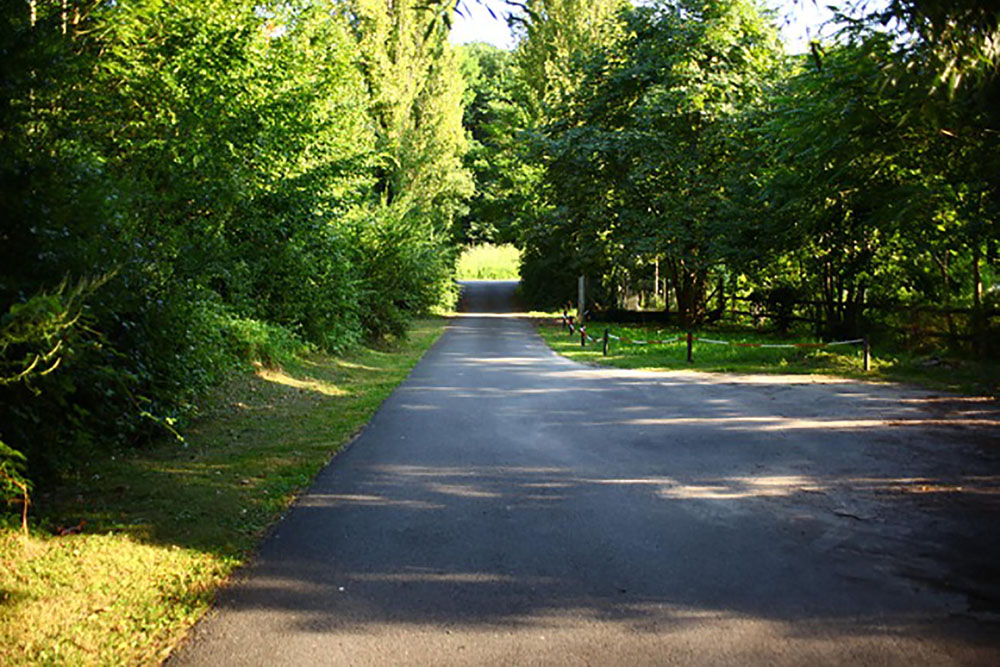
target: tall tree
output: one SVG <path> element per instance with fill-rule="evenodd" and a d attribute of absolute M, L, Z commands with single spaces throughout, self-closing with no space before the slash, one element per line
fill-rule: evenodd
<path fill-rule="evenodd" d="M 767 78 L 777 71 L 780 51 L 774 30 L 752 2 L 658 2 L 627 11 L 621 40 L 592 56 L 581 70 L 579 91 L 560 119 L 547 125 L 547 176 L 554 199 L 567 223 L 560 236 L 574 238 L 571 258 L 591 275 L 600 276 L 661 260 L 672 285 L 684 321 L 695 321 L 705 315 L 705 299 L 713 272 L 721 268 L 731 247 L 721 228 L 734 219 L 729 191 L 735 172 L 729 168 L 738 145 L 736 116 L 762 101 Z"/>
<path fill-rule="evenodd" d="M 533 110 L 539 118 L 555 118 L 566 104 L 570 104 L 580 85 L 579 68 L 592 53 L 615 42 L 620 36 L 622 26 L 619 15 L 630 6 L 627 0 L 526 0 L 522 14 L 514 23 L 520 39 L 516 55 L 522 78 L 532 94 Z"/>
<path fill-rule="evenodd" d="M 524 220 L 532 210 L 534 188 L 539 176 L 539 167 L 524 154 L 522 137 L 531 125 L 525 102 L 528 94 L 515 66 L 512 53 L 487 44 L 475 43 L 461 48 L 462 68 L 467 87 L 464 120 L 470 146 L 464 161 L 474 176 L 476 193 L 469 203 L 469 211 L 456 222 L 455 237 L 461 243 L 486 241 L 501 243 L 516 242 Z"/>
<path fill-rule="evenodd" d="M 386 204 L 393 205 L 401 197 L 406 200 L 400 204 L 440 218 L 439 223 L 449 225 L 459 203 L 471 194 L 471 179 L 460 163 L 466 147 L 462 121 L 463 80 L 459 70 L 459 62 L 447 40 L 446 26 L 424 3 L 408 0 L 386 3 L 379 0 L 353 0 L 350 9 L 360 49 L 361 68 L 372 96 L 371 112 L 375 120 L 380 171 L 376 186 Z"/>

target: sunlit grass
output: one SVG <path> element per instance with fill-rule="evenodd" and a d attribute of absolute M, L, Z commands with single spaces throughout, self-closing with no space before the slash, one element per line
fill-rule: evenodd
<path fill-rule="evenodd" d="M 978 363 L 960 359 L 950 359 L 942 363 L 928 364 L 926 355 L 921 357 L 896 350 L 886 350 L 874 345 L 870 372 L 863 371 L 861 345 L 820 348 L 760 348 L 694 343 L 692 363 L 687 362 L 687 350 L 685 341 L 662 344 L 635 345 L 611 340 L 607 357 L 602 354 L 601 338 L 606 326 L 611 334 L 635 340 L 659 340 L 683 336 L 684 332 L 675 328 L 636 327 L 617 324 L 592 323 L 587 332 L 598 341 L 581 346 L 579 334 L 572 336 L 553 324 L 555 313 L 535 319 L 544 324 L 538 328 L 542 336 L 555 351 L 574 360 L 621 368 L 667 371 L 686 370 L 726 373 L 827 375 L 877 381 L 907 382 L 933 388 L 972 394 L 997 395 L 1000 375 L 996 364 Z M 695 336 L 744 343 L 814 343 L 822 341 L 803 335 L 780 336 L 776 334 L 750 331 L 709 331 Z"/>
<path fill-rule="evenodd" d="M 312 378 L 298 378 L 282 369 L 261 368 L 258 372 L 259 376 L 266 381 L 304 390 L 314 391 L 329 396 L 343 396 L 348 395 L 349 391 L 332 383 L 320 381 Z"/>
<path fill-rule="evenodd" d="M 496 245 L 487 243 L 466 247 L 459 257 L 456 267 L 456 276 L 458 280 L 519 280 L 519 271 L 521 252 L 512 244 Z"/>
<path fill-rule="evenodd" d="M 202 419 L 188 431 L 186 446 L 170 440 L 140 452 L 93 462 L 55 495 L 39 495 L 37 507 L 42 526 L 27 540 L 11 529 L 0 532 L 0 664 L 58 664 L 157 663 L 164 658 L 208 607 L 217 589 L 252 552 L 267 529 L 318 471 L 365 423 L 443 330 L 444 320 L 419 321 L 408 339 L 379 350 L 362 350 L 341 359 L 318 354 L 283 368 L 235 378 L 217 393 Z M 52 530 L 61 526 L 81 526 L 82 533 L 56 537 Z"/>
<path fill-rule="evenodd" d="M 233 559 L 214 557 L 191 548 L 144 543 L 126 534 L 109 532 L 105 534 L 86 534 L 60 538 L 35 537 L 27 540 L 11 532 L 0 538 L 0 551 L 3 555 L 3 603 L 0 607 L 0 660 L 3 664 L 40 663 L 46 664 L 157 663 L 165 658 L 180 629 L 190 626 L 208 605 L 213 593 L 236 563 Z"/>
<path fill-rule="evenodd" d="M 589 327 L 588 333 L 599 341 L 580 347 L 579 335 L 571 336 L 556 327 L 541 327 L 543 337 L 559 352 L 580 360 L 597 361 L 603 364 L 624 368 L 677 370 L 692 369 L 714 372 L 732 372 L 810 373 L 820 371 L 840 372 L 861 371 L 861 353 L 859 345 L 825 349 L 807 348 L 765 348 L 743 347 L 694 342 L 692 363 L 687 363 L 687 343 L 682 340 L 661 344 L 635 344 L 610 340 L 608 355 L 603 357 L 600 340 L 606 325 L 595 323 Z M 608 325 L 609 333 L 622 338 L 644 341 L 667 340 L 681 338 L 686 334 L 679 330 Z M 750 332 L 714 332 L 694 336 L 743 343 L 784 344 L 794 340 Z M 796 338 L 793 342 L 814 343 L 820 341 Z"/>

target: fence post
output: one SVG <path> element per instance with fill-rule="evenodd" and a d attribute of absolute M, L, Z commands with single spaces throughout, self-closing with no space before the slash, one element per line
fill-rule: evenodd
<path fill-rule="evenodd" d="M 609 337 L 609 329 L 605 327 L 603 337 L 603 344 L 602 348 L 603 356 L 607 356 L 608 351 Z"/>
<path fill-rule="evenodd" d="M 866 334 L 863 338 L 863 369 L 866 373 L 870 371 L 871 363 L 871 350 L 869 337 Z"/>
<path fill-rule="evenodd" d="M 687 349 L 687 362 L 693 362 L 693 335 L 689 330 L 686 335 Z"/>

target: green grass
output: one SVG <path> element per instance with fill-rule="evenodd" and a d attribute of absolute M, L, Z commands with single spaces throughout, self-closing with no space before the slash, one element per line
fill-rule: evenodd
<path fill-rule="evenodd" d="M 521 252 L 514 246 L 509 244 L 495 245 L 487 243 L 482 245 L 470 246 L 464 249 L 459 258 L 456 267 L 456 277 L 460 280 L 519 280 L 519 271 Z"/>
<path fill-rule="evenodd" d="M 737 347 L 694 342 L 692 364 L 686 361 L 686 343 L 682 341 L 665 345 L 633 345 L 612 341 L 606 358 L 602 353 L 600 340 L 581 348 L 579 335 L 570 336 L 560 328 L 551 326 L 554 314 L 540 320 L 545 323 L 538 331 L 553 350 L 566 357 L 583 362 L 621 368 L 663 371 L 690 370 L 719 373 L 827 375 L 877 381 L 905 382 L 936 389 L 979 395 L 1000 395 L 1000 367 L 995 363 L 980 363 L 958 358 L 935 355 L 916 355 L 902 351 L 873 348 L 871 371 L 863 371 L 861 345 L 826 348 L 779 349 Z M 666 339 L 685 335 L 680 329 L 662 329 L 614 324 L 592 323 L 588 334 L 599 340 L 606 326 L 613 335 L 636 340 Z M 711 330 L 694 334 L 701 337 L 738 342 L 763 343 L 820 342 L 815 338 L 799 335 L 782 336 L 750 331 Z"/>
<path fill-rule="evenodd" d="M 236 376 L 216 393 L 202 418 L 188 430 L 186 444 L 166 440 L 145 450 L 91 462 L 54 495 L 37 497 L 36 528 L 28 539 L 12 529 L 0 530 L 0 664 L 57 664 L 157 663 L 163 660 L 195 621 L 207 610 L 216 591 L 253 551 L 268 528 L 331 457 L 357 432 L 444 329 L 444 319 L 417 322 L 407 340 L 341 357 L 313 354 L 279 370 L 260 368 L 256 374 Z M 84 521 L 82 533 L 60 537 L 52 535 L 59 526 L 78 526 Z"/>

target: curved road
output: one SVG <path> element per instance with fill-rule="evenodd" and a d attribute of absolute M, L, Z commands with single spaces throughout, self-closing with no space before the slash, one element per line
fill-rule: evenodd
<path fill-rule="evenodd" d="M 263 545 L 256 563 L 230 587 L 170 663 L 202 665 L 657 664 L 997 664 L 1000 660 L 997 518 L 997 436 L 1000 417 L 992 404 L 936 397 L 927 392 L 845 381 L 646 373 L 585 367 L 553 355 L 525 321 L 513 317 L 512 283 L 468 283 L 463 317 L 458 317 L 350 448 L 334 460 Z"/>

